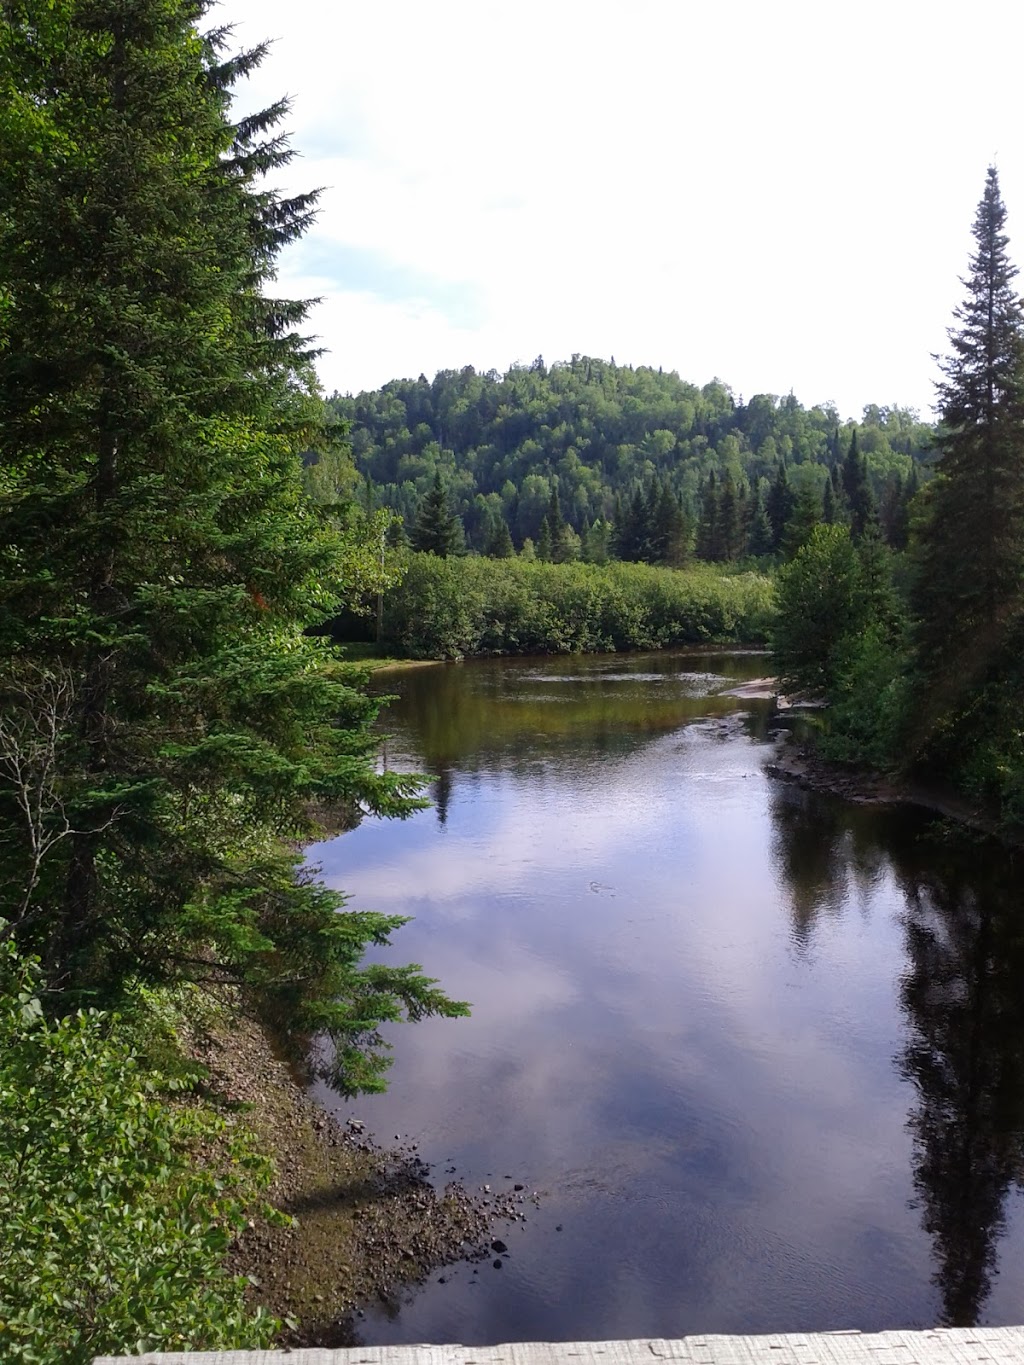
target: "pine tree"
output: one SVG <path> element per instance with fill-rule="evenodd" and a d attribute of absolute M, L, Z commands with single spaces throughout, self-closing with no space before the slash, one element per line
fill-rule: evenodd
<path fill-rule="evenodd" d="M 651 544 L 655 561 L 670 567 L 681 567 L 685 562 L 689 549 L 689 536 L 687 523 L 678 498 L 668 485 L 659 485 L 657 500 L 653 510 Z"/>
<path fill-rule="evenodd" d="M 775 476 L 766 499 L 766 510 L 772 529 L 772 553 L 781 552 L 784 532 L 786 526 L 794 510 L 796 499 L 789 482 L 785 464 L 780 460 L 776 467 Z"/>
<path fill-rule="evenodd" d="M 990 167 L 972 232 L 978 248 L 971 258 L 966 300 L 953 314 L 960 325 L 950 330 L 951 355 L 941 364 L 944 377 L 938 387 L 940 417 L 938 478 L 931 486 L 931 513 L 921 544 L 922 570 L 918 594 L 922 642 L 930 658 L 948 657 L 951 641 L 961 648 L 981 645 L 987 654 L 995 645 L 1003 627 L 1019 612 L 1024 564 L 1024 320 L 1013 281 L 1017 273 L 1007 254 L 1006 217 L 995 169 Z"/>
<path fill-rule="evenodd" d="M 499 512 L 493 518 L 485 550 L 487 556 L 501 559 L 514 557 L 515 552 L 514 546 L 508 526 L 503 516 Z"/>
<path fill-rule="evenodd" d="M 718 553 L 717 557 L 727 562 L 735 560 L 742 552 L 746 539 L 741 493 L 738 489 L 733 475 L 729 472 L 724 479 L 718 501 Z"/>
<path fill-rule="evenodd" d="M 696 551 L 698 558 L 708 561 L 716 561 L 722 558 L 719 506 L 720 498 L 715 472 L 711 471 L 701 494 L 701 512 L 697 532 L 697 547 Z"/>
<path fill-rule="evenodd" d="M 771 523 L 768 516 L 760 483 L 755 488 L 748 542 L 748 552 L 754 557 L 763 557 L 772 553 L 774 538 Z"/>
<path fill-rule="evenodd" d="M 434 480 L 430 489 L 421 500 L 411 538 L 414 549 L 444 558 L 462 553 L 464 548 L 464 539 L 460 520 L 451 511 L 439 471 L 435 473 Z"/>
<path fill-rule="evenodd" d="M 859 451 L 856 429 L 851 434 L 850 444 L 842 466 L 842 484 L 849 515 L 851 535 L 855 543 L 861 539 L 877 515 L 874 496 L 871 487 L 865 462 Z"/>
<path fill-rule="evenodd" d="M 1024 318 L 1013 282 L 1017 272 L 1009 260 L 1006 217 L 995 169 L 990 167 L 972 230 L 976 246 L 965 282 L 966 298 L 954 313 L 957 325 L 949 330 L 951 353 L 942 363 L 943 378 L 938 387 L 940 418 L 938 475 L 924 491 L 925 514 L 915 550 L 917 570 L 913 601 L 921 678 L 917 748 L 962 756 L 983 739 L 990 753 L 1020 744 L 999 727 L 1019 728 L 1018 695 L 1008 712 L 1001 702 L 1017 685 L 1008 680 L 1018 676 L 1024 617 Z"/>
<path fill-rule="evenodd" d="M 817 485 L 807 477 L 800 484 L 796 493 L 792 511 L 783 531 L 781 550 L 787 560 L 792 560 L 799 551 L 809 540 L 814 530 L 822 522 L 823 499 Z"/>
<path fill-rule="evenodd" d="M 6 737 L 0 748 L 1 908 L 22 944 L 42 956 L 51 1001 L 111 998 L 131 982 L 191 979 L 242 984 L 294 1030 L 317 1028 L 335 1038 L 338 1082 L 351 1088 L 380 1086 L 380 1020 L 453 1008 L 418 972 L 357 965 L 365 941 L 382 939 L 399 921 L 375 915 L 338 915 L 339 898 L 298 873 L 290 842 L 314 830 L 308 812 L 314 799 L 389 812 L 409 810 L 410 779 L 374 773 L 373 705 L 306 629 L 332 615 L 354 557 L 379 554 L 379 547 L 347 546 L 303 495 L 300 454 L 326 439 L 301 325 L 308 306 L 266 296 L 278 251 L 310 223 L 316 195 L 280 199 L 261 182 L 292 155 L 277 128 L 287 103 L 229 124 L 229 90 L 264 56 L 265 48 L 224 59 L 219 35 L 203 40 L 193 26 L 209 6 L 198 0 L 9 0 L 0 29 L 0 478 L 0 678 Z M 52 840 L 36 859 L 33 829 L 18 821 L 15 754 L 33 754 L 33 726 L 53 719 L 50 753 L 31 778 Z"/>

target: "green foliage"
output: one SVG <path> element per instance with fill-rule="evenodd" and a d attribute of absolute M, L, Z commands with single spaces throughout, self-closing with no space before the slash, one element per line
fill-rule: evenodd
<path fill-rule="evenodd" d="M 421 501 L 411 536 L 412 545 L 417 550 L 443 558 L 463 552 L 463 537 L 460 523 L 450 510 L 446 493 L 442 484 L 440 473 L 436 473 L 432 487 Z"/>
<path fill-rule="evenodd" d="M 771 581 L 758 574 L 725 574 L 702 565 L 681 572 L 642 565 L 555 564 L 523 559 L 496 561 L 473 557 L 443 560 L 424 555 L 412 555 L 402 585 L 387 596 L 384 637 L 399 650 L 414 657 L 458 657 L 480 654 L 565 653 L 656 648 L 683 643 L 763 640 L 771 604 Z"/>
<path fill-rule="evenodd" d="M 846 527 L 817 525 L 791 562 L 779 569 L 776 584 L 776 615 L 771 637 L 772 651 L 784 688 L 817 697 L 828 695 L 837 677 L 837 649 L 850 635 L 856 636 L 865 618 L 858 559 Z"/>
<path fill-rule="evenodd" d="M 375 392 L 330 399 L 330 409 L 349 426 L 358 468 L 372 477 L 380 503 L 397 510 L 411 527 L 419 504 L 440 471 L 471 549 L 486 554 L 492 515 L 498 506 L 516 544 L 542 545 L 542 522 L 549 516 L 552 494 L 558 492 L 561 516 L 582 541 L 587 525 L 615 523 L 615 553 L 623 559 L 679 566 L 689 552 L 699 514 L 711 519 L 710 478 L 726 501 L 723 535 L 703 557 L 727 561 L 750 554 L 755 490 L 764 482 L 764 492 L 784 469 L 830 468 L 840 463 L 856 430 L 865 474 L 878 497 L 891 477 L 906 480 L 931 450 L 932 430 L 907 410 L 870 406 L 861 423 L 840 426 L 834 408 L 805 408 L 792 396 L 758 395 L 743 405 L 718 380 L 699 388 L 670 373 L 647 367 L 624 367 L 590 357 L 574 356 L 570 361 L 549 366 L 513 366 L 505 375 L 477 373 L 472 367 L 439 372 L 434 379 L 396 380 Z M 665 521 L 655 530 L 656 505 L 667 489 L 683 521 L 665 543 Z M 774 499 L 766 509 L 774 529 L 774 553 L 792 509 Z M 550 556 L 560 557 L 553 540 Z"/>
<path fill-rule="evenodd" d="M 0 911 L 13 921 L 19 945 L 40 955 L 53 1011 L 117 1001 L 141 983 L 205 981 L 238 983 L 291 1030 L 323 1029 L 339 1046 L 332 1070 L 342 1087 L 378 1086 L 386 1058 L 377 1026 L 398 1016 L 462 1012 L 416 971 L 359 966 L 363 946 L 383 941 L 397 922 L 338 912 L 343 902 L 300 871 L 293 848 L 318 830 L 310 812 L 319 806 L 402 815 L 415 808 L 416 779 L 375 772 L 374 703 L 363 694 L 364 677 L 306 632 L 392 578 L 385 549 L 389 519 L 371 506 L 351 511 L 356 485 L 324 417 L 301 327 L 308 305 L 267 296 L 278 251 L 309 225 L 316 195 L 280 199 L 263 181 L 290 161 L 281 103 L 232 125 L 228 118 L 231 87 L 261 60 L 266 49 L 225 57 L 225 30 L 203 39 L 194 26 L 210 8 L 206 0 L 14 0 L 0 26 L 0 102 L 7 134 L 0 163 L 0 292 L 5 300 L 0 366 L 0 623 Z"/>
<path fill-rule="evenodd" d="M 20 961 L 9 941 L 0 943 L 0 1227 L 0 1357 L 10 1365 L 85 1365 L 96 1355 L 154 1351 L 238 1349 L 270 1346 L 277 1324 L 261 1310 L 251 1312 L 244 1303 L 245 1280 L 227 1274 L 222 1263 L 228 1243 L 255 1210 L 272 1172 L 243 1134 L 197 1104 L 169 1104 L 167 1094 L 180 1084 L 152 1073 L 141 1060 L 123 1023 L 94 1011 L 73 1013 L 53 1023 L 40 1005 L 41 974 L 32 963 Z"/>
<path fill-rule="evenodd" d="M 910 692 L 908 676 L 909 651 L 905 642 L 894 641 L 891 628 L 880 622 L 871 622 L 859 633 L 846 634 L 835 646 L 832 663 L 831 704 L 821 736 L 820 748 L 825 757 L 842 762 L 866 764 L 881 771 L 899 766 L 901 744 L 907 721 Z"/>
<path fill-rule="evenodd" d="M 918 517 L 913 540 L 918 706 L 910 744 L 923 763 L 956 774 L 976 792 L 1005 792 L 1018 744 L 1003 699 L 1010 696 L 1012 710 L 1019 702 L 1019 649 L 1024 606 L 1024 321 L 1004 229 L 1006 217 L 995 170 L 990 168 L 973 229 L 977 249 L 971 260 L 965 302 L 957 309 L 940 390 L 940 474 L 917 501 Z"/>
<path fill-rule="evenodd" d="M 907 475 L 890 468 L 879 513 L 856 431 L 834 473 L 826 517 L 850 523 L 817 528 L 779 576 L 773 648 L 787 684 L 827 699 L 831 707 L 823 730 L 822 749 L 831 758 L 925 772 L 993 805 L 1007 824 L 1024 825 L 1024 729 L 1019 708 L 1024 686 L 1024 314 L 1014 287 L 997 173 L 990 167 L 973 229 L 976 246 L 940 384 L 939 474 L 919 493 L 916 466 Z M 882 539 L 898 550 L 910 543 L 909 610 L 895 587 L 909 578 Z"/>

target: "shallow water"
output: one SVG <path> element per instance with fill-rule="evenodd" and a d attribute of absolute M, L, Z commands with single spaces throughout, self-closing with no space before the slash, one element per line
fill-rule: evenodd
<path fill-rule="evenodd" d="M 762 771 L 777 741 L 769 702 L 721 695 L 766 671 L 763 656 L 694 653 L 478 662 L 394 673 L 385 682 L 401 698 L 387 712 L 387 763 L 431 772 L 435 807 L 404 822 L 371 821 L 310 853 L 356 906 L 415 916 L 397 935 L 388 961 L 418 961 L 455 996 L 473 1001 L 473 1018 L 397 1028 L 389 1094 L 334 1107 L 364 1120 L 383 1139 L 412 1137 L 443 1185 L 446 1167 L 497 1192 L 518 1181 L 541 1196 L 507 1232 L 502 1268 L 456 1266 L 404 1300 L 368 1313 L 359 1330 L 365 1343 L 584 1339 L 1024 1321 L 1024 1228 L 1018 1182 L 1024 1169 L 1024 937 L 1017 868 L 990 847 L 949 837 L 916 813 L 862 808 L 772 782 Z"/>

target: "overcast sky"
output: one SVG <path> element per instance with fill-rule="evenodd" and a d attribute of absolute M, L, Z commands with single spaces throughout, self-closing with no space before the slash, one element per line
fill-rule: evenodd
<path fill-rule="evenodd" d="M 998 165 L 1013 244 L 1024 249 L 1024 6 L 1017 1 L 695 0 L 224 0 L 216 17 L 235 24 L 239 43 L 275 38 L 271 55 L 242 95 L 246 106 L 292 95 L 290 127 L 301 156 L 278 182 L 284 189 L 326 186 L 318 226 L 283 258 L 281 277 L 288 292 L 324 297 L 313 323 L 328 350 L 319 367 L 326 391 L 352 392 L 443 368 L 505 369 L 514 361 L 569 359 L 573 351 L 674 370 L 698 385 L 717 375 L 739 395 L 794 392 L 805 405 L 832 399 L 850 417 L 870 401 L 930 409 L 936 370 L 930 354 L 943 348 L 971 245 L 969 230 L 990 161 Z"/>

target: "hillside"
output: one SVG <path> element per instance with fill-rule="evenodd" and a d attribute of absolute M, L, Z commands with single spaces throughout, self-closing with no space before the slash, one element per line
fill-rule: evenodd
<path fill-rule="evenodd" d="M 772 486 L 783 467 L 794 500 L 802 489 L 821 500 L 823 516 L 829 515 L 825 484 L 847 455 L 854 434 L 887 537 L 896 543 L 912 471 L 930 459 L 935 431 L 909 409 L 869 406 L 858 423 L 843 422 L 832 405 L 805 407 L 794 396 L 758 395 L 745 402 L 717 379 L 699 388 L 670 372 L 577 355 L 548 367 L 540 357 L 529 366 L 479 374 L 472 367 L 439 372 L 434 379 L 393 380 L 376 391 L 331 398 L 330 409 L 346 423 L 358 473 L 367 481 L 367 496 L 378 506 L 392 507 L 413 527 L 420 503 L 439 472 L 453 510 L 461 517 L 468 547 L 486 553 L 503 521 L 516 547 L 539 540 L 556 492 L 560 511 L 572 533 L 583 538 L 596 523 L 613 524 L 620 539 L 633 505 L 654 504 L 667 491 L 683 517 L 685 552 L 700 551 L 700 521 L 712 502 L 728 494 L 739 504 L 741 534 L 730 543 L 704 547 L 707 558 L 730 559 L 779 547 L 750 545 L 759 506 L 770 508 Z M 651 558 L 620 543 L 620 558 Z"/>

